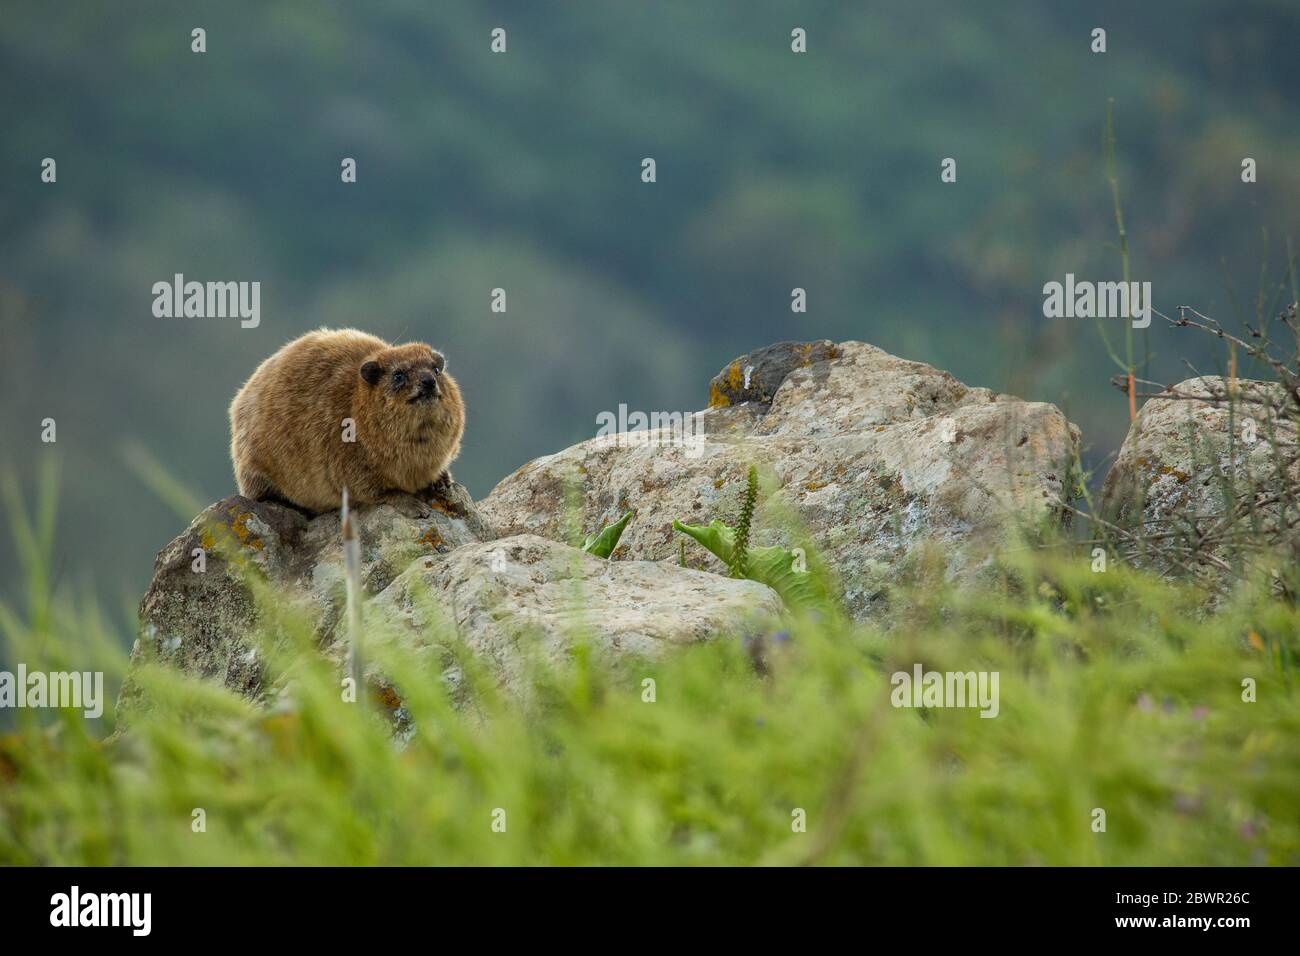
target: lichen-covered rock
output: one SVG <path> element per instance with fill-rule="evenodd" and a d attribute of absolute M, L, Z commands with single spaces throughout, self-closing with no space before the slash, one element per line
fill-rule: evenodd
<path fill-rule="evenodd" d="M 721 370 L 709 383 L 709 405 L 716 408 L 742 404 L 748 402 L 770 405 L 783 381 L 793 369 L 806 367 L 838 356 L 838 348 L 827 339 L 809 343 L 783 342 L 761 348 L 735 359 Z"/>
<path fill-rule="evenodd" d="M 502 481 L 478 507 L 499 534 L 534 534 L 560 541 L 572 536 L 565 510 L 566 488 L 575 492 L 582 529 L 598 528 L 631 509 L 637 512 L 614 556 L 659 561 L 678 554 L 673 519 L 693 524 L 735 517 L 750 463 L 765 471 L 779 488 L 765 497 L 756 520 L 753 544 L 796 546 L 810 540 L 840 579 L 849 611 L 864 617 L 920 543 L 943 545 L 951 572 L 957 575 L 983 558 L 977 544 L 985 534 L 1000 533 L 1009 517 L 1024 526 L 1063 518 L 1058 502 L 1072 497 L 1072 467 L 1077 455 L 1078 433 L 1056 407 L 966 387 L 946 372 L 895 357 L 862 342 L 773 345 L 728 364 L 711 383 L 711 407 L 698 415 L 686 437 L 668 430 L 598 437 L 529 463 Z M 719 567 L 694 546 L 688 550 L 693 566 Z"/>
<path fill-rule="evenodd" d="M 586 640 L 609 660 L 655 658 L 667 647 L 765 628 L 783 609 L 776 593 L 760 583 L 650 562 L 601 560 L 572 547 L 533 535 L 520 535 L 457 549 L 449 554 L 416 561 L 367 608 L 367 621 L 398 625 L 399 638 L 407 648 L 421 652 L 439 647 L 439 636 L 450 628 L 502 686 L 515 693 L 527 687 L 524 677 L 531 662 L 553 663 L 567 655 L 576 640 Z M 446 679 L 456 683 L 460 671 L 448 658 Z"/>
<path fill-rule="evenodd" d="M 1133 556 L 1163 569 L 1183 563 L 1183 570 L 1214 571 L 1214 562 L 1227 560 L 1237 536 L 1255 543 L 1269 540 L 1278 532 L 1279 504 L 1274 500 L 1287 484 L 1295 490 L 1300 480 L 1295 454 L 1296 419 L 1280 413 L 1291 401 L 1279 384 L 1237 379 L 1230 394 L 1227 380 L 1215 375 L 1183 381 L 1162 397 L 1149 400 L 1136 418 L 1106 478 L 1101 501 L 1103 518 L 1141 538 L 1151 539 Z M 1199 536 L 1209 533 L 1215 538 L 1198 548 L 1191 547 Z M 1206 561 L 1196 556 L 1197 550 L 1208 556 Z"/>
<path fill-rule="evenodd" d="M 330 643 L 345 600 L 339 515 L 331 513 L 310 518 L 289 506 L 232 496 L 210 505 L 156 558 L 153 578 L 140 606 L 140 633 L 132 653 L 133 662 L 147 656 L 215 681 L 254 699 L 263 693 L 262 670 L 253 639 L 265 616 L 254 595 L 254 586 L 262 581 L 274 588 L 277 602 L 290 602 L 307 616 L 322 643 Z M 361 548 L 363 588 L 377 594 L 419 556 L 445 552 L 482 539 L 485 529 L 466 491 L 455 484 L 445 498 L 431 507 L 428 518 L 409 518 L 387 504 L 354 508 Z M 121 699 L 129 708 L 137 692 L 128 676 Z"/>

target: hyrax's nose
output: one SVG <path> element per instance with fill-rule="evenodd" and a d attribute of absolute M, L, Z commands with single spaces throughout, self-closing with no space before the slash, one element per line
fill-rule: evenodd
<path fill-rule="evenodd" d="M 437 376 L 430 372 L 421 372 L 419 381 L 420 387 L 420 391 L 422 395 L 437 395 L 438 391 Z"/>

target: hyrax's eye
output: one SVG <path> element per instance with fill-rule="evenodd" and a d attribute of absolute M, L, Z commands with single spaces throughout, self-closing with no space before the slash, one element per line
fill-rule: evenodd
<path fill-rule="evenodd" d="M 400 388 L 406 385 L 407 381 L 407 376 L 404 372 L 398 371 L 393 373 L 392 378 L 393 387 Z"/>

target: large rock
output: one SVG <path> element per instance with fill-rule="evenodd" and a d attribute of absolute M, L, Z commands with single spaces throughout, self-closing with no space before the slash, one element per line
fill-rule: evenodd
<path fill-rule="evenodd" d="M 520 535 L 458 549 L 444 557 L 416 561 L 366 609 L 373 620 L 400 623 L 399 638 L 408 649 L 422 651 L 440 646 L 439 635 L 449 623 L 476 657 L 485 662 L 507 689 L 518 692 L 526 690 L 525 672 L 533 663 L 552 664 L 566 656 L 576 639 L 586 639 L 610 660 L 656 658 L 669 646 L 706 641 L 714 636 L 764 630 L 782 611 L 777 593 L 759 583 L 651 562 L 602 560 L 571 547 L 532 535 Z M 448 655 L 446 678 L 456 681 L 460 672 Z"/>
<path fill-rule="evenodd" d="M 753 544 L 799 545 L 809 539 L 839 576 L 848 610 L 864 617 L 924 542 L 942 545 L 951 574 L 960 575 L 983 560 L 988 536 L 1001 534 L 1010 519 L 1023 526 L 1064 518 L 1058 502 L 1072 497 L 1072 465 L 1077 455 L 1078 431 L 1055 407 L 965 386 L 946 372 L 895 357 L 862 342 L 773 345 L 730 362 L 710 384 L 710 407 L 696 416 L 697 432 L 663 427 L 632 435 L 604 435 L 531 462 L 502 481 L 478 507 L 499 534 L 534 534 L 555 540 L 569 539 L 574 524 L 593 529 L 617 519 L 626 509 L 637 512 L 615 555 L 626 559 L 663 560 L 678 554 L 673 519 L 699 524 L 737 514 L 749 464 L 757 464 L 780 489 L 760 507 Z M 717 563 L 696 546 L 688 548 L 692 565 L 717 568 Z M 577 517 L 566 515 L 566 501 L 576 501 Z"/>
<path fill-rule="evenodd" d="M 361 547 L 366 641 L 396 634 L 407 649 L 437 653 L 449 634 L 435 619 L 449 622 L 458 640 L 480 656 L 487 669 L 507 691 L 523 691 L 520 679 L 531 655 L 550 662 L 566 653 L 579 633 L 590 637 L 596 649 L 614 658 L 655 656 L 662 647 L 744 632 L 751 623 L 778 615 L 781 599 L 765 585 L 663 565 L 599 560 L 576 548 L 530 536 L 485 543 L 486 528 L 465 491 L 456 485 L 448 500 L 417 520 L 387 505 L 354 508 Z M 257 631 L 276 637 L 285 607 L 301 613 L 325 656 L 341 666 L 347 648 L 340 627 L 345 605 L 345 582 L 339 517 L 333 513 L 310 518 L 287 506 L 232 496 L 212 505 L 158 555 L 154 577 L 140 606 L 141 630 L 131 660 L 157 660 L 210 679 L 259 702 L 273 696 L 258 650 Z M 366 677 L 404 731 L 400 692 L 380 670 L 368 665 Z M 126 711 L 144 701 L 138 684 L 129 674 L 121 696 Z M 448 657 L 445 678 L 454 683 L 460 671 Z"/>
<path fill-rule="evenodd" d="M 1210 376 L 1185 381 L 1146 403 L 1135 420 L 1104 482 L 1101 505 L 1103 517 L 1137 539 L 1125 539 L 1126 554 L 1161 570 L 1197 571 L 1220 576 L 1233 554 L 1263 542 L 1280 543 L 1288 537 L 1279 521 L 1282 511 L 1276 497 L 1289 484 L 1293 497 L 1300 493 L 1300 470 L 1296 462 L 1295 406 L 1279 384 L 1237 379 L 1231 395 L 1225 378 Z"/>

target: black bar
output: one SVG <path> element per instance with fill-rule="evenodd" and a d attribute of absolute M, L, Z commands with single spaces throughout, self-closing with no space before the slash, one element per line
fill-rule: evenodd
<path fill-rule="evenodd" d="M 884 933 L 917 934 L 917 942 L 1109 939 L 1186 943 L 1193 937 L 1225 944 L 1283 931 L 1292 924 L 1296 871 L 1283 869 L 570 869 L 161 869 L 0 868 L 0 903 L 6 942 L 28 937 L 93 936 L 133 943 L 140 939 L 211 944 L 273 940 L 371 945 L 403 938 L 450 941 L 467 935 L 497 942 L 503 935 L 532 936 L 533 942 L 591 939 L 594 932 L 615 934 L 608 939 L 650 937 L 769 941 L 771 933 L 844 934 L 863 943 Z M 131 910 L 116 896 L 102 912 L 119 911 L 119 926 L 53 926 L 52 921 L 70 913 L 73 886 L 85 917 L 101 907 L 100 894 L 148 894 L 148 934 L 135 935 L 144 925 L 143 895 Z"/>

